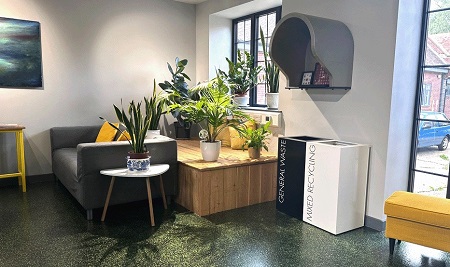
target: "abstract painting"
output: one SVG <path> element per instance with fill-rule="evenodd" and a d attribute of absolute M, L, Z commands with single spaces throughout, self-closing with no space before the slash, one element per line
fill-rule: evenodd
<path fill-rule="evenodd" d="M 14 87 L 19 88 L 42 87 L 42 62 L 41 47 L 40 26 L 40 22 L 13 19 L 9 18 L 0 18 L 0 87 Z"/>

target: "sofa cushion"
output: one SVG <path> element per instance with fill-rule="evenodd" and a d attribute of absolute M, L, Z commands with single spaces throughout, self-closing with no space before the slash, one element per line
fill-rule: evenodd
<path fill-rule="evenodd" d="M 446 199 L 401 191 L 396 191 L 385 202 L 384 212 L 389 217 L 393 217 L 415 222 L 419 222 L 439 227 L 450 228 L 450 199 Z"/>
<path fill-rule="evenodd" d="M 243 149 L 243 145 L 245 144 L 246 139 L 241 137 L 240 136 L 237 130 L 231 127 L 229 127 L 230 141 L 231 148 L 236 150 Z M 256 129 L 256 126 L 254 122 L 252 121 L 248 121 L 243 124 L 248 128 Z M 246 149 L 249 147 L 245 146 L 244 149 Z"/>
<path fill-rule="evenodd" d="M 113 141 L 116 135 L 117 131 L 117 130 L 106 122 L 104 122 L 98 134 L 95 142 L 109 142 Z M 119 125 L 119 123 L 113 123 L 113 126 L 114 124 L 117 128 Z"/>

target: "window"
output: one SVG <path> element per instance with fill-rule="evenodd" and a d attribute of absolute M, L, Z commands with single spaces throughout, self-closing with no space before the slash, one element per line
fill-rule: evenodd
<path fill-rule="evenodd" d="M 422 93 L 421 105 L 424 106 L 430 106 L 430 98 L 431 88 L 431 84 L 423 84 Z"/>
<path fill-rule="evenodd" d="M 274 8 L 256 13 L 239 18 L 233 20 L 233 53 L 232 60 L 236 63 L 237 55 L 240 51 L 248 51 L 253 57 L 255 66 L 264 66 L 264 58 L 262 50 L 261 39 L 259 32 L 260 27 L 262 28 L 267 44 L 270 44 L 270 38 L 277 23 L 281 16 L 281 7 Z M 266 106 L 265 91 L 265 83 L 263 79 L 263 74 L 261 73 L 258 80 L 260 81 L 250 92 L 250 106 Z"/>
<path fill-rule="evenodd" d="M 449 179 L 450 148 L 448 148 L 450 133 L 450 124 L 448 118 L 450 118 L 450 100 L 447 96 L 447 82 L 450 76 L 450 23 L 450 0 L 425 0 L 424 5 L 421 44 L 421 61 L 419 67 L 417 94 L 419 98 L 416 105 L 415 127 L 413 135 L 410 183 L 409 190 L 418 193 L 446 198 L 450 198 L 450 193 L 448 185 Z"/>

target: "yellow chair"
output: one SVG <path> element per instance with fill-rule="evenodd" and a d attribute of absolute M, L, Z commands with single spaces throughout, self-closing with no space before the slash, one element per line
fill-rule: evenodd
<path fill-rule="evenodd" d="M 0 178 L 7 178 L 18 177 L 19 186 L 22 185 L 22 191 L 26 193 L 26 189 L 25 166 L 24 147 L 23 132 L 24 126 L 18 125 L 4 125 L 0 124 L 0 133 L 15 133 L 16 143 L 17 162 L 18 170 L 16 173 L 0 174 Z"/>
<path fill-rule="evenodd" d="M 405 241 L 449 252 L 450 252 L 450 199 L 447 199 L 435 197 L 400 191 L 395 192 L 385 201 L 384 212 L 387 216 L 385 236 L 389 238 L 390 254 L 393 254 L 395 242 L 397 240 Z"/>

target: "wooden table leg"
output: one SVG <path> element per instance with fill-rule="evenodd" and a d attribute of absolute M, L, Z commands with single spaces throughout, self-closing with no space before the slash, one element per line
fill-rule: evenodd
<path fill-rule="evenodd" d="M 102 223 L 105 219 L 106 214 L 110 199 L 111 194 L 113 187 L 115 179 L 115 178 L 116 177 L 112 176 L 109 188 L 106 199 L 105 204 L 102 215 L 101 219 Z"/>
<path fill-rule="evenodd" d="M 147 189 L 149 205 L 150 215 L 151 222 L 151 226 L 155 226 L 153 211 L 152 199 L 150 183 L 150 179 L 148 176 L 146 179 Z"/>
<path fill-rule="evenodd" d="M 162 175 L 159 176 L 160 184 L 160 191 L 162 196 L 164 207 L 166 210 L 167 208 L 167 204 L 166 200 L 164 187 L 162 177 Z"/>
<path fill-rule="evenodd" d="M 22 185 L 22 191 L 26 193 L 26 185 L 25 166 L 24 145 L 23 135 L 23 131 L 21 130 L 17 132 L 16 133 L 16 148 L 17 154 L 18 170 L 20 174 L 19 181 L 19 185 Z"/>

